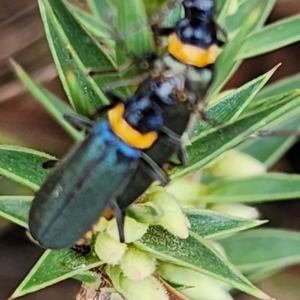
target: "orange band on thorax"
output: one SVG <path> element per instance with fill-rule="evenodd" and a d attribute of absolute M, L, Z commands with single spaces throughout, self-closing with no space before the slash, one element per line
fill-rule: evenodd
<path fill-rule="evenodd" d="M 158 136 L 157 132 L 152 131 L 147 133 L 142 133 L 136 130 L 129 125 L 123 117 L 124 109 L 124 103 L 119 103 L 113 108 L 108 112 L 108 118 L 113 132 L 121 139 L 127 144 L 132 147 L 139 149 L 146 149 L 152 146 L 152 145 L 156 140 Z"/>
<path fill-rule="evenodd" d="M 168 52 L 178 60 L 182 63 L 192 65 L 198 67 L 204 67 L 208 65 L 212 64 L 216 61 L 218 47 L 214 44 L 209 47 L 210 48 L 204 49 L 193 45 L 181 43 L 182 42 L 175 33 L 174 33 L 169 36 L 168 48 Z"/>

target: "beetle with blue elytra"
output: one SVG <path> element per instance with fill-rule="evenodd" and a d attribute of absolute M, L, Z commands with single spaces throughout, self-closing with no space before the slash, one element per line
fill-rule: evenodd
<path fill-rule="evenodd" d="M 69 247 L 85 234 L 99 218 L 109 205 L 113 210 L 114 214 L 118 221 L 118 226 L 120 234 L 120 240 L 124 242 L 123 223 L 123 214 L 117 203 L 117 199 L 130 184 L 130 180 L 139 166 L 145 170 L 151 180 L 159 180 L 164 186 L 168 180 L 166 173 L 142 150 L 151 147 L 161 133 L 165 136 L 167 141 L 173 144 L 174 151 L 180 147 L 180 138 L 164 127 L 164 114 L 167 107 L 176 106 L 178 101 L 173 94 L 173 89 L 180 84 L 178 78 L 172 77 L 167 82 L 157 83 L 155 89 L 150 89 L 144 94 L 140 95 L 136 93 L 124 103 L 112 96 L 113 106 L 108 111 L 108 121 L 102 120 L 93 124 L 93 122 L 83 118 L 71 116 L 66 118 L 77 127 L 84 128 L 87 132 L 87 136 L 84 141 L 75 146 L 62 160 L 58 162 L 45 182 L 37 193 L 30 209 L 29 222 L 29 229 L 32 236 L 43 247 L 54 249 L 59 249 Z M 162 98 L 158 94 L 170 91 Z M 170 87 L 166 90 L 166 84 Z"/>

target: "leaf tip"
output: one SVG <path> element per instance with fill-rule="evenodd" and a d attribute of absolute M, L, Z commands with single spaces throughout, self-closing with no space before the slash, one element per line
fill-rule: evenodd
<path fill-rule="evenodd" d="M 276 300 L 276 298 L 274 298 L 268 295 L 261 291 L 260 295 L 254 295 L 260 299 L 265 300 Z"/>
<path fill-rule="evenodd" d="M 9 62 L 10 64 L 15 70 L 20 67 L 19 65 L 13 58 L 9 57 Z"/>
<path fill-rule="evenodd" d="M 16 296 L 14 292 L 7 300 L 12 300 L 16 298 L 17 296 L 17 294 Z"/>
<path fill-rule="evenodd" d="M 267 71 L 267 75 L 269 72 L 270 76 L 270 77 L 276 72 L 279 67 L 281 67 L 282 63 L 281 61 L 280 63 L 276 64 L 268 73 Z"/>
<path fill-rule="evenodd" d="M 265 220 L 257 220 L 257 223 L 260 225 L 265 224 L 270 222 L 271 221 L 267 219 Z"/>
<path fill-rule="evenodd" d="M 276 65 L 275 66 L 273 69 L 276 70 L 280 67 L 282 67 L 280 66 L 284 63 L 281 62 Z"/>

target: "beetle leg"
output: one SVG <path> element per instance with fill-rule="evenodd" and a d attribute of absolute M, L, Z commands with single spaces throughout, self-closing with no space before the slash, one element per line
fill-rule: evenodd
<path fill-rule="evenodd" d="M 115 218 L 116 218 L 119 235 L 119 239 L 121 243 L 123 243 L 125 242 L 124 225 L 125 212 L 122 210 L 120 208 L 117 203 L 116 199 L 114 199 L 110 201 L 110 206 L 114 213 Z"/>
<path fill-rule="evenodd" d="M 156 180 L 160 181 L 161 185 L 165 186 L 169 181 L 169 179 L 167 175 L 156 163 L 156 162 L 151 159 L 146 153 L 142 152 L 141 153 L 141 162 L 143 167 L 145 167 L 150 174 L 151 177 L 155 180 Z"/>
<path fill-rule="evenodd" d="M 187 163 L 187 156 L 185 152 L 181 146 L 180 148 L 176 153 L 177 157 L 179 161 L 179 165 L 182 166 L 186 165 Z"/>
<path fill-rule="evenodd" d="M 88 132 L 90 132 L 94 126 L 94 122 L 86 118 L 76 115 L 72 115 L 66 114 L 65 116 L 64 114 L 64 119 L 73 126 L 77 129 L 83 129 L 87 131 Z"/>
<path fill-rule="evenodd" d="M 187 158 L 182 146 L 181 136 L 177 134 L 165 127 L 162 127 L 161 131 L 164 135 L 164 140 L 163 140 L 168 146 L 170 143 L 179 149 L 176 152 L 177 157 L 179 161 L 179 166 L 185 165 L 187 162 Z"/>
<path fill-rule="evenodd" d="M 177 147 L 181 147 L 181 136 L 175 133 L 171 130 L 164 126 L 162 126 L 161 130 L 160 128 L 160 133 L 164 134 L 163 135 L 165 145 L 166 144 L 170 145 Z"/>

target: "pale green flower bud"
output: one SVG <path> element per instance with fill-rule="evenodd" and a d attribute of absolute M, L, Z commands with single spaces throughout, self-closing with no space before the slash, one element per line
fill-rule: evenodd
<path fill-rule="evenodd" d="M 177 266 L 167 263 L 162 263 L 158 265 L 157 270 L 158 274 L 162 276 L 166 280 L 182 286 L 187 286 L 187 288 L 180 291 L 186 297 L 191 300 L 233 300 L 233 298 L 220 286 L 218 281 L 195 271 L 190 269 L 179 266 Z"/>
<path fill-rule="evenodd" d="M 236 178 L 244 177 L 261 174 L 266 172 L 266 167 L 260 162 L 254 158 L 235 149 L 226 152 L 221 155 L 218 159 L 214 161 L 210 164 L 206 166 L 204 170 L 209 173 L 215 176 L 220 177 L 238 177 Z"/>
<path fill-rule="evenodd" d="M 147 224 L 140 223 L 133 219 L 127 216 L 125 218 L 124 228 L 125 240 L 126 243 L 131 243 L 139 239 L 145 234 L 147 230 L 149 225 Z M 114 240 L 119 241 L 119 232 L 117 226 L 117 224 L 115 218 L 108 222 L 107 232 Z"/>
<path fill-rule="evenodd" d="M 201 199 L 201 195 L 204 195 L 206 191 L 206 187 L 196 182 L 194 182 L 185 178 L 182 178 L 172 181 L 167 187 L 165 191 L 173 195 L 179 202 L 183 207 L 199 205 L 199 199 Z"/>
<path fill-rule="evenodd" d="M 126 277 L 126 276 L 120 272 L 122 271 L 117 267 L 108 266 L 104 269 L 112 281 L 114 288 L 123 295 L 125 299 L 136 300 L 169 300 L 168 294 L 162 285 L 154 276 L 150 276 L 141 281 L 134 281 Z"/>
<path fill-rule="evenodd" d="M 241 204 L 235 203 L 237 204 L 217 204 L 211 207 L 212 210 L 234 216 L 239 217 L 246 219 L 258 219 L 259 217 L 259 212 L 256 208 Z"/>
<path fill-rule="evenodd" d="M 121 262 L 120 266 L 125 276 L 132 280 L 136 281 L 140 281 L 153 274 L 155 270 L 156 264 L 156 259 L 149 254 L 134 247 L 129 247 L 129 248 L 124 255 Z"/>
<path fill-rule="evenodd" d="M 165 192 L 163 188 L 160 189 L 162 191 L 149 194 L 149 200 L 159 207 L 163 213 L 163 215 L 159 221 L 158 224 L 162 226 L 166 229 L 172 234 L 181 238 L 187 238 L 189 234 L 188 229 L 189 224 L 182 211 L 180 206 L 171 194 Z"/>
<path fill-rule="evenodd" d="M 165 191 L 164 187 L 163 187 L 159 185 L 155 185 L 151 186 L 146 195 L 147 198 L 149 198 L 147 197 L 153 193 L 159 192 L 163 192 Z"/>
<path fill-rule="evenodd" d="M 96 232 L 101 232 L 105 231 L 108 225 L 108 220 L 106 218 L 102 217 L 101 217 L 98 222 L 99 223 L 96 223 L 93 227 L 93 231 Z"/>
<path fill-rule="evenodd" d="M 119 263 L 121 260 L 127 248 L 127 246 L 125 243 L 121 243 L 112 238 L 110 235 L 105 232 L 103 232 L 98 234 L 95 243 L 94 247 L 96 253 L 100 259 L 101 260 L 106 263 L 114 265 Z"/>
<path fill-rule="evenodd" d="M 144 223 L 151 225 L 155 224 L 159 221 L 163 214 L 161 210 L 154 203 L 150 202 L 145 202 L 147 203 L 142 203 L 130 205 L 126 210 L 126 214 L 137 221 L 137 222 Z"/>

